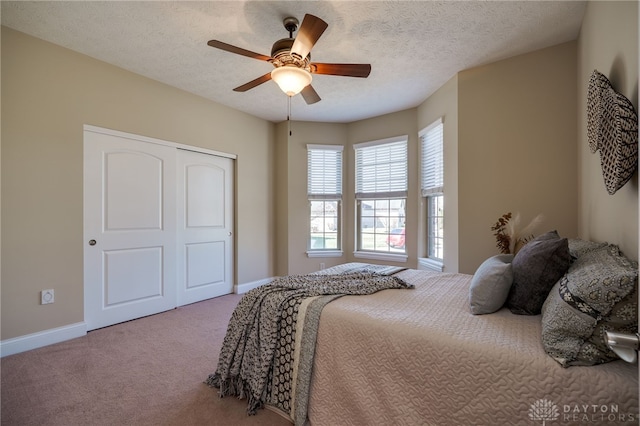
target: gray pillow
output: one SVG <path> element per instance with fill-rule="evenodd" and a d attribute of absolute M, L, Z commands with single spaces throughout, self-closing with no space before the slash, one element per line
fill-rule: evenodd
<path fill-rule="evenodd" d="M 513 281 L 513 276 L 511 262 L 513 259 L 513 254 L 504 254 L 491 257 L 484 261 L 478 268 L 471 281 L 469 295 L 469 300 L 471 312 L 473 315 L 493 313 L 502 308 L 506 300 Z"/>
<path fill-rule="evenodd" d="M 614 244 L 582 254 L 573 264 L 565 276 L 554 286 L 542 308 L 542 341 L 546 352 L 564 367 L 576 365 L 593 365 L 608 362 L 619 358 L 605 345 L 604 330 L 633 333 L 637 331 L 638 306 L 637 297 L 638 263 L 625 258 Z"/>
<path fill-rule="evenodd" d="M 514 281 L 507 299 L 507 305 L 513 313 L 524 315 L 537 315 L 541 313 L 541 309 L 552 287 L 567 271 L 571 262 L 567 239 L 559 237 L 557 231 L 552 231 L 535 238 L 526 244 L 515 256 L 512 262 Z"/>

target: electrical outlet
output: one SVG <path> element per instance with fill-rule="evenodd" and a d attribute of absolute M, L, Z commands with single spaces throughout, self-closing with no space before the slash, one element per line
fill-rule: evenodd
<path fill-rule="evenodd" d="M 54 303 L 54 290 L 52 289 L 48 289 L 46 290 L 42 290 L 41 293 L 41 303 L 42 305 L 46 304 L 50 304 Z"/>
<path fill-rule="evenodd" d="M 325 269 L 325 263 L 320 263 L 320 270 L 321 270 Z"/>

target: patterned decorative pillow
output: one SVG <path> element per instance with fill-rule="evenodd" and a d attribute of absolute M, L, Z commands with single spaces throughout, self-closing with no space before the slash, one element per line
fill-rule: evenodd
<path fill-rule="evenodd" d="M 542 308 L 542 341 L 546 352 L 564 367 L 576 365 L 594 365 L 619 359 L 606 345 L 604 331 L 613 331 L 634 333 L 637 329 L 637 298 L 638 264 L 624 257 L 615 245 L 608 246 L 588 252 L 578 257 L 564 277 L 554 286 Z"/>
<path fill-rule="evenodd" d="M 469 292 L 469 301 L 471 313 L 475 315 L 492 313 L 497 311 L 502 308 L 508 296 L 513 280 L 513 276 L 511 262 L 513 258 L 513 254 L 501 254 L 489 258 L 482 263 L 478 268 L 471 281 Z"/>
<path fill-rule="evenodd" d="M 540 314 L 542 306 L 554 284 L 565 274 L 571 264 L 571 257 L 569 253 L 568 242 L 566 238 L 561 238 L 556 231 L 552 231 L 535 238 L 526 244 L 515 256 L 512 262 L 514 280 L 506 304 L 513 313 L 524 315 L 536 315 Z"/>
<path fill-rule="evenodd" d="M 577 239 L 573 239 L 569 238 L 568 241 L 569 250 L 570 254 L 573 258 L 577 258 L 586 253 L 600 248 L 606 247 L 609 244 L 605 243 L 598 243 L 587 240 Z"/>

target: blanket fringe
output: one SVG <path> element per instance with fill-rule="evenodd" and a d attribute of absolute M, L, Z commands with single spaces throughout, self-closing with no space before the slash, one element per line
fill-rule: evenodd
<path fill-rule="evenodd" d="M 239 376 L 231 377 L 224 379 L 217 372 L 213 374 L 210 374 L 204 383 L 213 388 L 219 389 L 219 394 L 220 398 L 227 396 L 235 396 L 239 399 L 244 399 L 248 397 L 248 404 L 247 411 L 248 415 L 255 415 L 258 409 L 264 408 L 264 404 L 260 398 L 254 397 L 251 393 L 247 383 Z"/>
<path fill-rule="evenodd" d="M 398 277 L 389 274 L 396 271 L 375 269 L 369 270 L 358 265 L 358 270 L 352 270 L 347 274 L 325 275 L 291 275 L 275 279 L 268 284 L 256 288 L 246 293 L 238 303 L 229 322 L 221 350 L 216 372 L 208 377 L 204 383 L 219 389 L 219 397 L 235 395 L 240 399 L 248 398 L 247 414 L 252 415 L 268 403 L 283 411 L 289 411 L 284 407 L 289 405 L 291 396 L 273 385 L 277 382 L 291 384 L 291 376 L 287 377 L 283 368 L 291 373 L 290 363 L 286 360 L 286 356 L 295 356 L 292 350 L 280 343 L 281 338 L 290 326 L 295 327 L 297 322 L 298 308 L 305 298 L 319 296 L 331 296 L 331 300 L 344 295 L 364 295 L 387 289 L 414 287 Z M 278 371 L 274 371 L 277 362 Z"/>

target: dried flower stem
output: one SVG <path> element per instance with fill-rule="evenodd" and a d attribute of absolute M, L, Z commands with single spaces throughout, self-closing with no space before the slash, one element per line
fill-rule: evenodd
<path fill-rule="evenodd" d="M 524 229 L 519 230 L 520 218 L 519 214 L 512 216 L 511 212 L 502 215 L 495 224 L 491 228 L 496 238 L 496 245 L 502 254 L 517 253 L 518 249 L 529 241 L 534 238 L 533 231 L 536 226 L 543 220 L 543 215 L 536 216 Z"/>
<path fill-rule="evenodd" d="M 495 224 L 491 228 L 496 238 L 496 245 L 502 254 L 510 254 L 511 238 L 505 231 L 507 225 L 512 216 L 511 212 L 507 213 L 502 215 Z"/>

